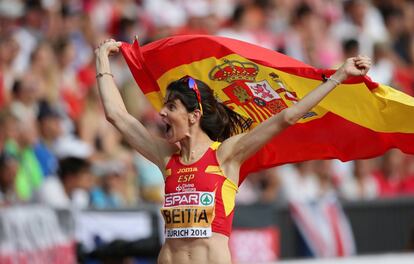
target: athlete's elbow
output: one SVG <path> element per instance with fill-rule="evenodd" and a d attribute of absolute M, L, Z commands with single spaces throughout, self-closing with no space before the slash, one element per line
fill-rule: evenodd
<path fill-rule="evenodd" d="M 122 121 L 122 115 L 121 111 L 114 109 L 107 109 L 109 108 L 105 109 L 105 117 L 108 122 L 115 126 L 117 126 L 117 124 L 121 119 Z"/>
<path fill-rule="evenodd" d="M 109 109 L 105 109 L 105 117 L 106 119 L 109 123 L 114 124 L 116 121 L 116 116 L 114 112 Z"/>
<path fill-rule="evenodd" d="M 116 121 L 115 122 L 116 119 L 112 116 L 114 115 L 109 114 L 105 114 L 105 117 L 108 122 L 114 125 Z"/>

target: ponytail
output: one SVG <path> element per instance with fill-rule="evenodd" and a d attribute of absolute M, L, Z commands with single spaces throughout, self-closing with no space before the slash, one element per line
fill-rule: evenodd
<path fill-rule="evenodd" d="M 234 135 L 247 131 L 250 127 L 252 123 L 252 119 L 245 118 L 233 111 L 229 108 L 220 102 L 216 101 L 216 109 L 215 113 L 211 114 L 209 118 L 202 118 L 201 123 L 200 122 L 201 127 L 213 140 L 222 141 Z"/>

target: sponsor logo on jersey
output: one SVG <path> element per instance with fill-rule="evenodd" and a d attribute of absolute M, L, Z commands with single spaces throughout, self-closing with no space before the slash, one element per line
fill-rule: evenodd
<path fill-rule="evenodd" d="M 166 194 L 165 197 L 164 207 L 183 206 L 191 205 L 198 206 L 209 206 L 213 204 L 214 204 L 214 193 L 206 192 L 182 192 L 180 193 L 176 193 Z"/>
<path fill-rule="evenodd" d="M 196 172 L 198 171 L 197 167 L 188 167 L 186 168 L 180 168 L 177 170 L 177 174 L 187 173 L 192 172 Z"/>

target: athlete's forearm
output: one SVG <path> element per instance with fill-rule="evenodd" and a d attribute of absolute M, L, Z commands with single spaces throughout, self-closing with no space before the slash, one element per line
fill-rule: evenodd
<path fill-rule="evenodd" d="M 329 80 L 319 86 L 294 105 L 273 116 L 260 124 L 252 130 L 241 136 L 236 136 L 231 140 L 224 143 L 230 146 L 229 156 L 234 161 L 241 163 L 243 162 L 265 145 L 268 141 L 287 127 L 294 124 L 315 106 L 330 92 L 337 86 L 337 82 Z M 340 82 L 344 81 L 347 77 L 342 67 L 332 76 L 336 81 Z"/>
<path fill-rule="evenodd" d="M 97 79 L 98 87 L 100 95 L 104 108 L 106 117 L 109 121 L 114 122 L 119 118 L 121 114 L 127 112 L 126 108 L 115 82 L 111 71 L 110 64 L 108 56 L 103 52 L 98 52 L 96 55 L 96 61 Z"/>
<path fill-rule="evenodd" d="M 296 104 L 289 108 L 285 110 L 285 120 L 290 124 L 294 124 L 314 107 L 328 95 L 338 84 L 336 81 L 340 83 L 345 80 L 346 80 L 347 76 L 344 69 L 341 67 L 331 76 L 334 80 L 330 79 L 320 85 L 309 93 L 304 97 Z"/>

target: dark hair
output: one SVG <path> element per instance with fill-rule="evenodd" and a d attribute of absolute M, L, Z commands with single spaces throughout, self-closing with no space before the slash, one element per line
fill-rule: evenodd
<path fill-rule="evenodd" d="M 342 42 L 342 46 L 345 53 L 356 52 L 354 51 L 358 52 L 359 47 L 359 43 L 358 40 L 351 38 L 352 39 L 348 39 Z"/>
<path fill-rule="evenodd" d="M 200 127 L 212 140 L 223 141 L 231 136 L 248 130 L 253 122 L 250 118 L 245 118 L 233 111 L 222 103 L 217 101 L 212 91 L 209 86 L 200 80 L 194 79 L 196 81 L 201 97 L 201 101 L 203 112 L 200 122 Z M 167 101 L 178 99 L 182 102 L 188 112 L 191 112 L 199 108 L 196 92 L 189 88 L 188 81 L 189 77 L 187 76 L 169 84 L 167 88 Z"/>
<path fill-rule="evenodd" d="M 37 120 L 40 122 L 48 118 L 62 118 L 62 117 L 57 109 L 48 102 L 45 100 L 40 100 L 38 105 L 38 109 Z"/>
<path fill-rule="evenodd" d="M 16 79 L 13 84 L 12 89 L 12 95 L 16 97 L 17 96 L 18 96 L 22 89 L 22 81 L 20 79 Z"/>
<path fill-rule="evenodd" d="M 68 157 L 61 159 L 59 162 L 59 168 L 58 173 L 60 178 L 63 179 L 70 175 L 78 174 L 78 173 L 89 170 L 91 166 L 89 162 L 87 160 L 75 157 Z"/>
<path fill-rule="evenodd" d="M 271 9 L 271 4 L 269 0 L 256 0 L 252 1 L 239 3 L 235 6 L 231 19 L 232 23 L 236 24 L 240 23 L 243 17 L 250 8 L 254 8 L 259 9 L 263 11 L 269 10 L 270 7 Z"/>
<path fill-rule="evenodd" d="M 0 152 L 0 174 L 3 171 L 6 166 L 6 165 L 9 161 L 14 160 L 18 162 L 18 157 L 12 153 L 10 153 L 4 150 L 3 150 L 1 151 Z"/>
<path fill-rule="evenodd" d="M 293 18 L 295 22 L 298 22 L 304 20 L 302 19 L 314 13 L 313 12 L 312 8 L 308 5 L 309 4 L 303 3 L 296 8 L 294 12 L 294 16 Z"/>

